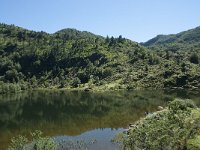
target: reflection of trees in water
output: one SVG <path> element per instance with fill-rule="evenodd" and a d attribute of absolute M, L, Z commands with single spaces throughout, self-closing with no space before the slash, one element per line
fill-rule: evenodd
<path fill-rule="evenodd" d="M 66 92 L 60 91 L 58 92 L 40 91 L 20 93 L 12 95 L 0 95 L 0 141 L 9 141 L 10 138 L 20 133 L 28 133 L 32 130 L 39 129 L 43 131 L 47 135 L 78 135 L 86 131 L 96 128 L 113 128 L 126 127 L 130 123 L 132 123 L 137 120 L 142 116 L 144 116 L 144 111 L 155 111 L 158 105 L 166 105 L 171 100 L 176 97 L 189 98 L 194 99 L 195 103 L 200 104 L 199 98 L 200 96 L 200 92 L 182 91 L 149 91 L 122 91 L 98 93 L 78 92 Z"/>
<path fill-rule="evenodd" d="M 113 124 L 117 125 L 116 120 L 121 121 L 125 120 L 126 123 L 131 117 L 133 121 L 137 119 L 147 111 L 154 111 L 158 105 L 164 105 L 170 100 L 174 97 L 181 96 L 186 98 L 190 98 L 190 96 L 195 99 L 195 97 L 200 96 L 200 93 L 195 93 L 179 91 L 128 91 L 106 92 L 102 93 L 74 92 L 66 92 L 62 91 L 58 92 L 36 91 L 38 92 L 29 92 L 2 96 L 1 94 L 0 101 L 0 125 L 3 126 L 15 125 L 16 126 L 26 126 L 31 122 L 55 122 L 57 121 L 71 123 L 84 124 L 83 122 L 89 119 L 91 124 L 92 120 L 96 121 L 100 118 L 104 118 L 103 122 L 106 122 L 110 125 L 114 122 Z M 120 125 L 124 123 L 119 122 Z M 109 121 L 105 120 L 109 118 Z M 106 127 L 106 123 L 102 123 L 105 125 Z M 121 119 L 119 118 L 124 117 Z"/>
<path fill-rule="evenodd" d="M 25 101 L 25 99 L 27 99 L 26 95 L 21 93 L 21 94 L 4 95 L 0 95 L 0 126 L 4 126 L 9 125 L 15 123 L 19 116 L 20 117 L 23 113 L 23 108 Z"/>

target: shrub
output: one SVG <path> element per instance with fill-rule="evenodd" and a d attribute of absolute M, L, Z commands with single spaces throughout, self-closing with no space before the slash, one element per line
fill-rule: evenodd
<path fill-rule="evenodd" d="M 77 77 L 73 79 L 71 84 L 73 88 L 74 87 L 78 87 L 78 86 L 81 82 L 79 78 Z"/>
<path fill-rule="evenodd" d="M 169 103 L 168 107 L 170 111 L 176 112 L 179 111 L 186 111 L 190 109 L 188 108 L 196 108 L 195 104 L 190 100 L 184 100 L 184 101 L 180 99 L 177 99 Z"/>
<path fill-rule="evenodd" d="M 141 149 L 146 150 L 169 150 L 174 149 L 183 150 L 187 149 L 187 142 L 191 139 L 200 134 L 199 128 L 200 118 L 200 113 L 198 109 L 195 109 L 196 106 L 189 100 L 183 100 L 177 99 L 169 103 L 168 108 L 160 112 L 154 113 L 149 115 L 142 120 L 138 121 L 133 128 L 129 130 L 129 134 L 127 138 L 124 142 L 124 150 L 139 150 Z M 192 110 L 196 112 L 194 117 Z"/>
<path fill-rule="evenodd" d="M 57 150 L 58 148 L 57 144 L 53 140 L 53 139 L 46 137 L 42 137 L 42 132 L 36 130 L 35 132 L 31 133 L 31 139 L 29 140 L 24 136 L 20 135 L 16 137 L 12 138 L 11 143 L 11 144 L 8 149 L 9 150 Z"/>

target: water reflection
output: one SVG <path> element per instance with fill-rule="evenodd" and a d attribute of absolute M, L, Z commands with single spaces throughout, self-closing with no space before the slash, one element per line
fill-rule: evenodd
<path fill-rule="evenodd" d="M 119 132 L 123 132 L 124 129 L 120 128 L 121 129 L 114 129 L 107 128 L 103 129 L 97 129 L 85 132 L 78 136 L 58 136 L 53 138 L 59 143 L 59 149 L 63 149 L 61 148 L 64 147 L 68 150 L 80 149 L 81 146 L 81 150 L 91 149 L 89 150 L 104 150 L 102 149 L 109 150 L 117 150 L 119 146 L 117 143 L 113 143 L 111 142 L 112 138 L 113 137 Z"/>
<path fill-rule="evenodd" d="M 36 91 L 32 92 L 27 92 L 11 95 L 0 95 L 0 150 L 5 148 L 8 144 L 11 137 L 20 134 L 27 134 L 31 131 L 38 129 L 44 132 L 45 135 L 54 136 L 58 136 L 62 135 L 69 136 L 77 136 L 88 131 L 97 131 L 93 129 L 111 129 L 126 128 L 129 123 L 137 120 L 144 115 L 144 111 L 152 112 L 150 111 L 155 111 L 158 105 L 164 106 L 171 100 L 176 97 L 187 98 L 192 98 L 198 105 L 199 103 L 200 92 L 172 91 L 125 91 L 115 92 L 93 93 L 81 92 L 45 91 Z M 106 132 L 102 132 L 104 135 Z"/>

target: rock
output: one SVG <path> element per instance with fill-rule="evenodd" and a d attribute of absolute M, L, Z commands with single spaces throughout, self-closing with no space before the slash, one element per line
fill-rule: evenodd
<path fill-rule="evenodd" d="M 129 128 L 133 128 L 138 127 L 134 124 L 129 124 Z"/>
<path fill-rule="evenodd" d="M 150 113 L 147 111 L 143 114 L 146 116 Z"/>
<path fill-rule="evenodd" d="M 162 106 L 158 106 L 157 110 L 158 109 L 160 111 L 164 109 Z"/>

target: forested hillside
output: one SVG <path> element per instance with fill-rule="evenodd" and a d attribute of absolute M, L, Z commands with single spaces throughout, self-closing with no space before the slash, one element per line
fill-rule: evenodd
<path fill-rule="evenodd" d="M 176 55 L 177 58 L 176 58 L 178 61 L 181 56 L 181 60 L 184 60 L 184 58 L 186 63 L 188 59 L 191 63 L 198 64 L 199 64 L 200 45 L 200 27 L 197 27 L 197 28 L 182 32 L 177 34 L 165 35 L 159 35 L 152 39 L 142 44 L 150 49 L 158 52 L 163 51 L 165 51 L 174 55 Z"/>
<path fill-rule="evenodd" d="M 200 48 L 200 26 L 196 28 L 176 34 L 166 35 L 159 35 L 152 39 L 144 43 L 142 43 L 142 45 L 151 47 L 152 48 L 156 50 L 161 50 L 159 49 L 166 50 L 174 51 L 181 50 L 199 50 Z"/>
<path fill-rule="evenodd" d="M 75 29 L 63 29 L 53 34 L 49 34 L 44 32 L 36 32 L 28 30 L 12 25 L 0 24 L 0 93 L 13 92 L 27 89 L 38 88 L 69 88 L 89 89 L 98 90 L 115 89 L 156 88 L 170 88 L 174 87 L 185 88 L 195 88 L 200 86 L 199 82 L 200 78 L 199 56 L 200 36 L 200 28 L 198 28 L 175 35 L 165 36 L 159 36 L 143 44 L 144 46 L 120 36 L 118 38 L 110 37 L 103 37 L 84 31 L 82 32 Z"/>

